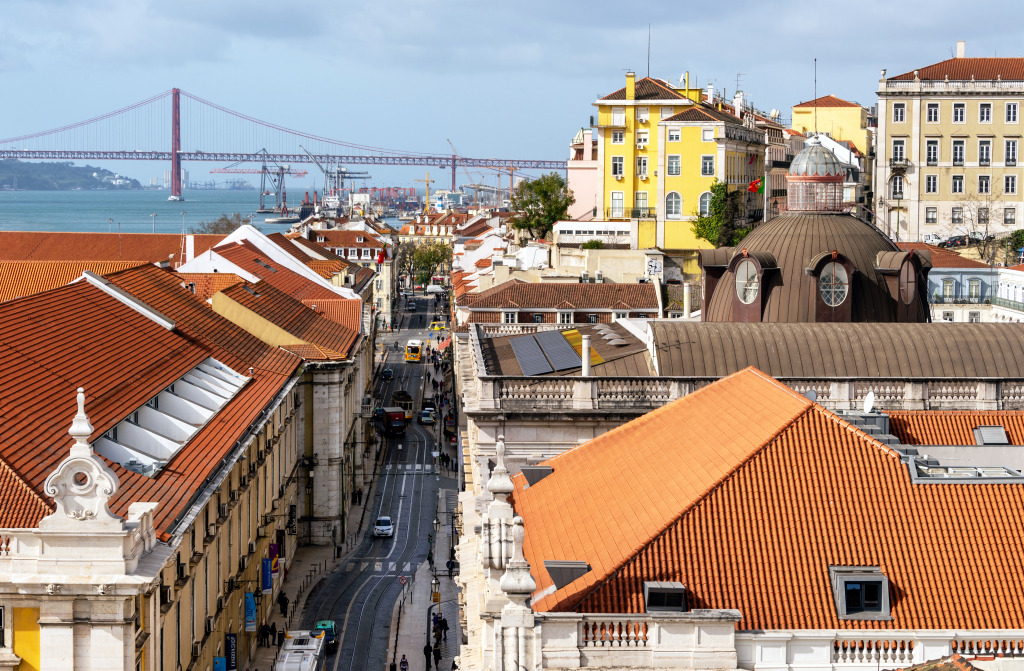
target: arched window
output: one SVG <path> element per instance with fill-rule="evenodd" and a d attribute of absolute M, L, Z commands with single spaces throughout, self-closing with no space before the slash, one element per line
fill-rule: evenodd
<path fill-rule="evenodd" d="M 819 293 L 823 301 L 830 307 L 836 307 L 843 303 L 849 292 L 849 279 L 845 268 L 837 262 L 829 262 L 822 270 L 819 276 L 818 285 Z"/>
<path fill-rule="evenodd" d="M 698 214 L 701 216 L 709 216 L 710 212 L 712 193 L 710 192 L 706 192 L 700 195 Z"/>
<path fill-rule="evenodd" d="M 906 261 L 900 271 L 899 292 L 904 304 L 908 305 L 912 303 L 916 290 L 916 272 L 914 266 Z"/>
<path fill-rule="evenodd" d="M 681 217 L 682 204 L 681 206 L 682 200 L 680 194 L 671 191 L 666 197 L 666 218 L 677 219 Z"/>
<path fill-rule="evenodd" d="M 736 282 L 736 289 L 737 295 L 743 304 L 749 305 L 757 298 L 759 286 L 759 283 L 756 264 L 749 259 L 742 259 L 738 265 L 735 272 Z"/>

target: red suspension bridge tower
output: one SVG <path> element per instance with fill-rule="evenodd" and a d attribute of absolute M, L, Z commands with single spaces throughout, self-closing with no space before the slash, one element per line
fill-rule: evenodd
<path fill-rule="evenodd" d="M 172 88 L 171 141 L 171 195 L 168 200 L 177 201 L 182 201 L 181 159 L 180 154 L 181 146 L 180 123 L 180 89 Z"/>

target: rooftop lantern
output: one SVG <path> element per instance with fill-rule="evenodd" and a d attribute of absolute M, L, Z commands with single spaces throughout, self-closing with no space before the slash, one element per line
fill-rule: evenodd
<path fill-rule="evenodd" d="M 843 210 L 843 184 L 846 174 L 846 170 L 833 153 L 823 146 L 817 137 L 810 137 L 805 144 L 805 148 L 798 153 L 791 163 L 787 180 L 787 207 L 789 211 L 822 212 L 837 212 Z"/>

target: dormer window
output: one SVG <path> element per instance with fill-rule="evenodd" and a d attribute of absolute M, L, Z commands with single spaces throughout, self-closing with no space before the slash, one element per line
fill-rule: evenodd
<path fill-rule="evenodd" d="M 357 243 L 363 243 L 364 241 L 364 237 L 358 235 L 356 239 Z"/>
<path fill-rule="evenodd" d="M 323 243 L 326 241 L 325 237 L 321 236 L 318 236 L 317 238 L 317 242 L 319 243 Z"/>
<path fill-rule="evenodd" d="M 849 278 L 845 268 L 839 263 L 834 261 L 826 264 L 819 277 L 818 284 L 819 293 L 823 301 L 830 307 L 836 307 L 843 303 L 849 293 Z"/>
<path fill-rule="evenodd" d="M 688 610 L 687 603 L 686 586 L 678 582 L 650 581 L 644 583 L 644 601 L 647 612 L 668 611 L 684 612 Z"/>
<path fill-rule="evenodd" d="M 758 295 L 759 285 L 758 273 L 756 265 L 749 259 L 743 259 L 737 266 L 735 275 L 736 279 L 736 292 L 738 297 L 743 304 L 748 305 L 754 302 Z"/>
<path fill-rule="evenodd" d="M 881 571 L 879 567 L 857 566 L 830 566 L 829 571 L 833 594 L 838 616 L 840 620 L 891 620 L 888 579 Z"/>

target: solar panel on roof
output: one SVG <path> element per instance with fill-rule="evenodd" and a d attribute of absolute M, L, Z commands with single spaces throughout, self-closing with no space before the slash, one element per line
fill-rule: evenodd
<path fill-rule="evenodd" d="M 543 331 L 536 334 L 535 337 L 547 358 L 557 371 L 578 367 L 582 365 L 581 358 L 567 341 L 560 331 Z"/>
<path fill-rule="evenodd" d="M 544 354 L 533 335 L 527 335 L 513 338 L 509 341 L 523 374 L 529 376 L 552 372 L 552 367 L 545 358 Z"/>

